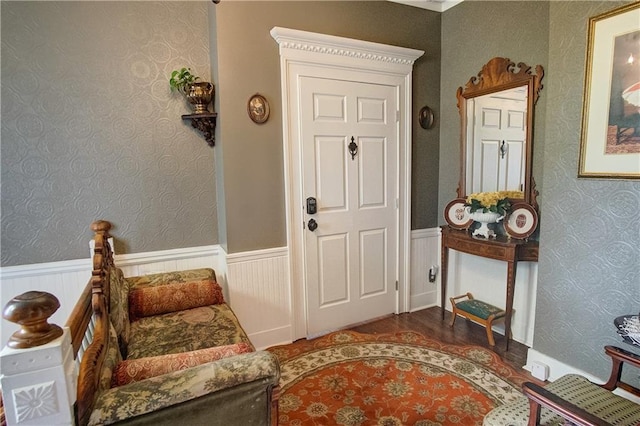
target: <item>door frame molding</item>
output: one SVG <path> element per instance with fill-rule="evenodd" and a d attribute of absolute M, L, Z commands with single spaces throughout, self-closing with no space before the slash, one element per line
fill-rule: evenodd
<path fill-rule="evenodd" d="M 297 96 L 295 82 L 302 70 L 317 69 L 320 77 L 323 70 L 339 70 L 346 80 L 358 81 L 357 75 L 368 74 L 372 79 L 394 81 L 398 91 L 399 106 L 398 127 L 398 231 L 397 276 L 399 292 L 396 301 L 396 313 L 405 312 L 409 309 L 410 250 L 411 236 L 410 230 L 411 198 L 411 143 L 412 79 L 413 63 L 425 52 L 418 50 L 316 33 L 277 27 L 269 32 L 279 46 L 281 78 L 283 130 L 283 147 L 287 242 L 290 252 L 291 303 L 290 310 L 292 317 L 292 341 L 306 336 L 306 313 L 304 247 L 301 176 L 302 163 L 298 121 L 292 119 L 292 114 L 297 114 Z"/>

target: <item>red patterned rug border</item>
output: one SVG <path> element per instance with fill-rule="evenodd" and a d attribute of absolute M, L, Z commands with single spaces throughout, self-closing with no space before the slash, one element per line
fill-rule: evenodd
<path fill-rule="evenodd" d="M 430 338 L 420 333 L 409 330 L 390 333 L 369 334 L 346 330 L 332 332 L 311 340 L 302 339 L 289 344 L 274 346 L 267 349 L 275 354 L 281 362 L 288 362 L 297 357 L 304 356 L 312 350 L 316 351 L 325 348 L 350 345 L 356 343 L 370 342 L 393 343 L 401 343 L 405 345 L 421 348 L 425 347 L 446 354 L 452 354 L 483 366 L 500 375 L 508 373 L 505 379 L 519 389 L 524 382 L 530 380 L 524 373 L 519 372 L 505 363 L 499 355 L 489 349 L 476 345 L 464 345 L 444 343 L 436 339 Z M 481 363 L 476 360 L 470 360 L 466 354 L 473 350 L 478 351 L 491 357 L 491 362 Z M 332 340 L 335 336 L 346 334 L 353 336 L 357 340 L 339 341 Z"/>

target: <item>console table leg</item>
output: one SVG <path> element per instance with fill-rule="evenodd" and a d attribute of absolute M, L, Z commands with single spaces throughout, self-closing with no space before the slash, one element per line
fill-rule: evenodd
<path fill-rule="evenodd" d="M 508 352 L 511 335 L 511 320 L 513 308 L 514 295 L 515 287 L 515 280 L 516 274 L 517 262 L 513 261 L 508 261 L 507 279 L 506 310 L 505 319 L 505 329 L 506 349 Z"/>
<path fill-rule="evenodd" d="M 448 248 L 446 247 L 445 238 L 442 238 L 441 257 L 441 304 L 442 320 L 446 319 L 445 318 L 445 314 L 446 292 L 447 287 L 448 265 Z"/>

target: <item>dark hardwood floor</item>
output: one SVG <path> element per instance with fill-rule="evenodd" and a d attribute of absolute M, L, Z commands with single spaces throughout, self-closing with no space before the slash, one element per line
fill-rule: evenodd
<path fill-rule="evenodd" d="M 503 335 L 494 332 L 495 343 L 494 347 L 489 346 L 485 330 L 482 326 L 461 317 L 457 318 L 454 327 L 450 327 L 451 312 L 446 311 L 444 322 L 441 318 L 441 310 L 438 306 L 410 313 L 395 315 L 352 327 L 349 329 L 358 332 L 375 334 L 390 333 L 407 330 L 418 332 L 428 337 L 448 344 L 477 345 L 487 348 L 495 352 L 508 364 L 515 369 L 526 374 L 533 380 L 527 371 L 522 369 L 526 362 L 528 347 L 518 342 L 512 340 L 509 345 L 509 350 L 505 351 L 505 339 Z"/>

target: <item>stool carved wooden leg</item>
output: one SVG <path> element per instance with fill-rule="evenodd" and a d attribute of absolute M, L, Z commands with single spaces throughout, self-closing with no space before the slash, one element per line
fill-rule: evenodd
<path fill-rule="evenodd" d="M 452 305 L 452 319 L 451 324 L 452 328 L 458 315 L 475 322 L 485 327 L 488 341 L 490 346 L 495 346 L 495 342 L 492 329 L 493 321 L 505 317 L 506 312 L 498 307 L 494 306 L 480 300 L 474 299 L 471 293 L 449 298 Z M 505 331 L 507 340 L 510 338 L 508 326 Z"/>

